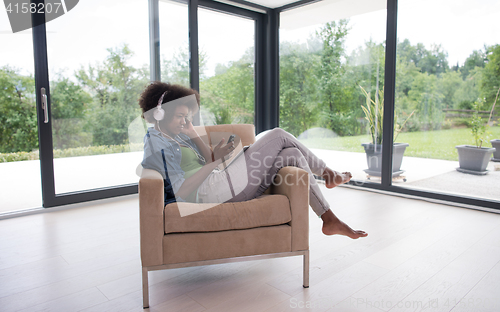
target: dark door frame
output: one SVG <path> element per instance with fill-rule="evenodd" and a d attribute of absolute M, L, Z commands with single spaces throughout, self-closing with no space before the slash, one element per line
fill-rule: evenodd
<path fill-rule="evenodd" d="M 82 202 L 133 194 L 138 192 L 138 188 L 137 184 L 131 184 L 119 186 L 87 190 L 76 192 L 57 194 L 55 192 L 53 152 L 52 132 L 51 103 L 47 52 L 46 27 L 44 22 L 45 18 L 43 14 L 32 14 L 32 18 L 33 24 L 39 23 L 39 25 L 34 27 L 32 31 L 33 37 L 34 58 L 35 70 L 35 81 L 38 124 L 39 147 L 42 193 L 42 206 L 45 208 Z M 44 123 L 44 113 L 41 106 L 42 101 L 41 88 L 45 88 L 47 97 L 48 123 Z M 43 0 L 32 0 L 32 3 L 43 3 Z"/>

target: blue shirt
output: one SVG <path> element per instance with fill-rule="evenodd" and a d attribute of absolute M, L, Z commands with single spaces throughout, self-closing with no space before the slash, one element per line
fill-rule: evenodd
<path fill-rule="evenodd" d="M 144 155 L 142 163 L 143 168 L 155 170 L 162 175 L 164 182 L 164 205 L 178 201 L 186 201 L 176 195 L 179 189 L 185 180 L 184 177 L 185 172 L 181 168 L 182 153 L 179 144 L 175 141 L 165 137 L 157 130 L 151 127 L 146 134 L 144 138 Z M 185 141 L 178 140 L 181 144 L 187 143 L 201 155 L 198 148 L 187 135 L 181 133 L 177 136 Z"/>

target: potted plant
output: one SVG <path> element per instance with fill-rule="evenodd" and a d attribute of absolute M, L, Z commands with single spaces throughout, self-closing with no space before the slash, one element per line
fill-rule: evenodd
<path fill-rule="evenodd" d="M 371 99 L 370 93 L 369 93 L 360 86 L 366 98 L 366 106 L 361 106 L 365 114 L 365 118 L 368 122 L 369 131 L 373 142 L 360 144 L 364 147 L 367 159 L 368 169 L 363 170 L 370 176 L 381 176 L 382 158 L 382 139 L 383 117 L 383 97 L 384 99 L 383 91 L 378 91 L 379 95 L 375 97 L 375 101 Z M 392 171 L 393 178 L 394 177 L 400 176 L 404 171 L 400 169 L 405 149 L 410 144 L 406 143 L 394 143 L 408 120 L 413 114 L 414 114 L 414 110 L 403 123 L 399 124 L 396 115 L 394 126 L 393 154 Z"/>
<path fill-rule="evenodd" d="M 471 128 L 471 132 L 475 142 L 475 145 L 462 145 L 456 146 L 459 158 L 459 167 L 456 169 L 461 172 L 479 175 L 484 175 L 488 173 L 486 169 L 491 155 L 495 150 L 495 148 L 482 147 L 483 142 L 485 141 L 486 131 L 486 127 L 478 113 L 478 105 L 476 102 L 474 105 L 475 112 L 474 112 L 470 122 Z"/>
<path fill-rule="evenodd" d="M 495 150 L 491 159 L 492 161 L 496 162 L 500 162 L 500 139 L 495 139 L 490 141 L 492 145 L 493 148 L 495 148 Z"/>
<path fill-rule="evenodd" d="M 496 162 L 500 162 L 500 141 L 499 139 L 495 139 L 490 141 L 492 145 L 492 147 L 496 149 L 491 160 Z M 492 126 L 491 121 L 495 106 L 496 103 L 500 92 L 500 87 L 497 92 L 496 97 L 491 109 L 488 122 L 488 126 Z"/>

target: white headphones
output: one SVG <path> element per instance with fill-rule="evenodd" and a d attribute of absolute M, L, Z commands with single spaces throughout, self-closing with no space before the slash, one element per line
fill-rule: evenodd
<path fill-rule="evenodd" d="M 165 95 L 168 91 L 165 91 L 162 95 L 159 100 L 156 108 L 153 114 L 155 120 L 159 121 L 163 120 L 164 116 L 165 116 L 165 112 L 161 106 Z"/>

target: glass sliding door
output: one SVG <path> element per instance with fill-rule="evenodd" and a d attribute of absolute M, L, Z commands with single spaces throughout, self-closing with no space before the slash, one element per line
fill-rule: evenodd
<path fill-rule="evenodd" d="M 255 20 L 248 18 L 219 12 L 199 7 L 198 13 L 200 78 L 201 112 L 205 125 L 241 123 L 254 123 L 255 100 L 255 84 L 254 80 L 255 66 Z"/>
<path fill-rule="evenodd" d="M 191 26 L 199 24 L 200 52 L 200 76 L 193 74 L 188 51 L 188 18 L 187 2 L 166 0 L 151 4 L 147 0 L 118 2 L 89 0 L 79 3 L 64 14 L 45 24 L 43 15 L 33 15 L 39 25 L 33 29 L 33 36 L 27 31 L 11 36 L 2 36 L 2 45 L 10 49 L 2 49 L 1 80 L 3 93 L 12 92 L 1 99 L 2 118 L 16 110 L 23 110 L 8 122 L 18 122 L 19 126 L 2 127 L 3 138 L 0 154 L 3 163 L 30 162 L 41 170 L 28 170 L 34 177 L 24 175 L 19 179 L 25 188 L 34 183 L 34 190 L 27 191 L 25 196 L 8 191 L 17 196 L 13 201 L 25 208 L 49 207 L 128 194 L 136 192 L 138 179 L 135 170 L 142 158 L 142 138 L 130 136 L 132 127 L 144 127 L 137 102 L 140 93 L 150 80 L 150 54 L 161 62 L 154 67 L 154 74 L 164 81 L 193 86 L 190 75 L 201 82 L 202 106 L 203 119 L 209 124 L 236 123 L 254 123 L 255 30 L 258 14 L 217 2 L 199 1 L 203 8 L 193 7 L 199 18 Z M 150 41 L 150 37 L 157 29 L 161 29 L 158 40 L 162 42 L 161 54 L 150 51 L 150 46 L 158 43 Z M 13 171 L 4 166 L 1 170 L 4 184 L 17 185 Z M 2 28 L 9 29 L 6 19 L 2 19 Z M 157 14 L 161 20 L 152 22 L 151 17 Z M 22 203 L 29 198 L 37 203 Z M 150 32 L 149 26 L 154 24 L 155 30 Z M 10 203 L 8 199 L 2 198 L 2 203 Z M 42 102 L 47 102 L 43 110 Z M 198 33 L 198 28 L 191 31 Z"/>
<path fill-rule="evenodd" d="M 349 171 L 357 183 L 371 182 L 380 183 L 381 177 L 382 145 L 382 115 L 385 69 L 386 1 L 357 0 L 348 2 L 319 2 L 282 12 L 280 18 L 280 126 L 295 135 L 333 168 L 341 172 Z"/>
<path fill-rule="evenodd" d="M 8 18 L 4 10 L 0 19 L 0 44 L 2 48 L 0 52 L 0 187 L 0 214 L 34 208 L 42 207 L 40 167 L 38 148 L 38 135 L 35 88 L 33 53 L 32 33 L 31 29 L 16 33 L 11 32 Z"/>
<path fill-rule="evenodd" d="M 90 0 L 81 2 L 65 16 L 47 23 L 47 54 L 50 84 L 50 94 L 55 194 L 62 194 L 119 186 L 139 182 L 134 170 L 142 158 L 142 143 L 129 141 L 128 125 L 141 114 L 137 101 L 142 90 L 149 82 L 149 54 L 148 5 L 147 1 L 104 1 Z"/>
<path fill-rule="evenodd" d="M 491 147 L 490 139 L 500 139 L 500 128 L 498 124 L 498 102 L 488 127 L 487 124 L 496 95 L 500 87 L 500 74 L 498 70 L 500 55 L 500 26 L 496 21 L 500 8 L 498 2 L 486 1 L 475 2 L 471 8 L 471 2 L 442 0 L 436 1 L 423 1 L 399 0 L 395 108 L 396 124 L 405 125 L 396 140 L 407 145 L 403 160 L 407 182 L 398 185 L 406 188 L 467 197 L 474 197 L 491 200 L 500 200 L 498 189 L 500 174 L 497 163 L 489 160 L 492 156 L 490 151 L 487 157 L 484 169 L 478 171 L 460 172 L 456 169 L 460 166 L 457 146 L 465 145 L 476 146 L 476 141 L 472 133 L 475 126 L 481 132 L 484 125 L 484 133 L 479 133 L 477 144 L 483 147 Z"/>

